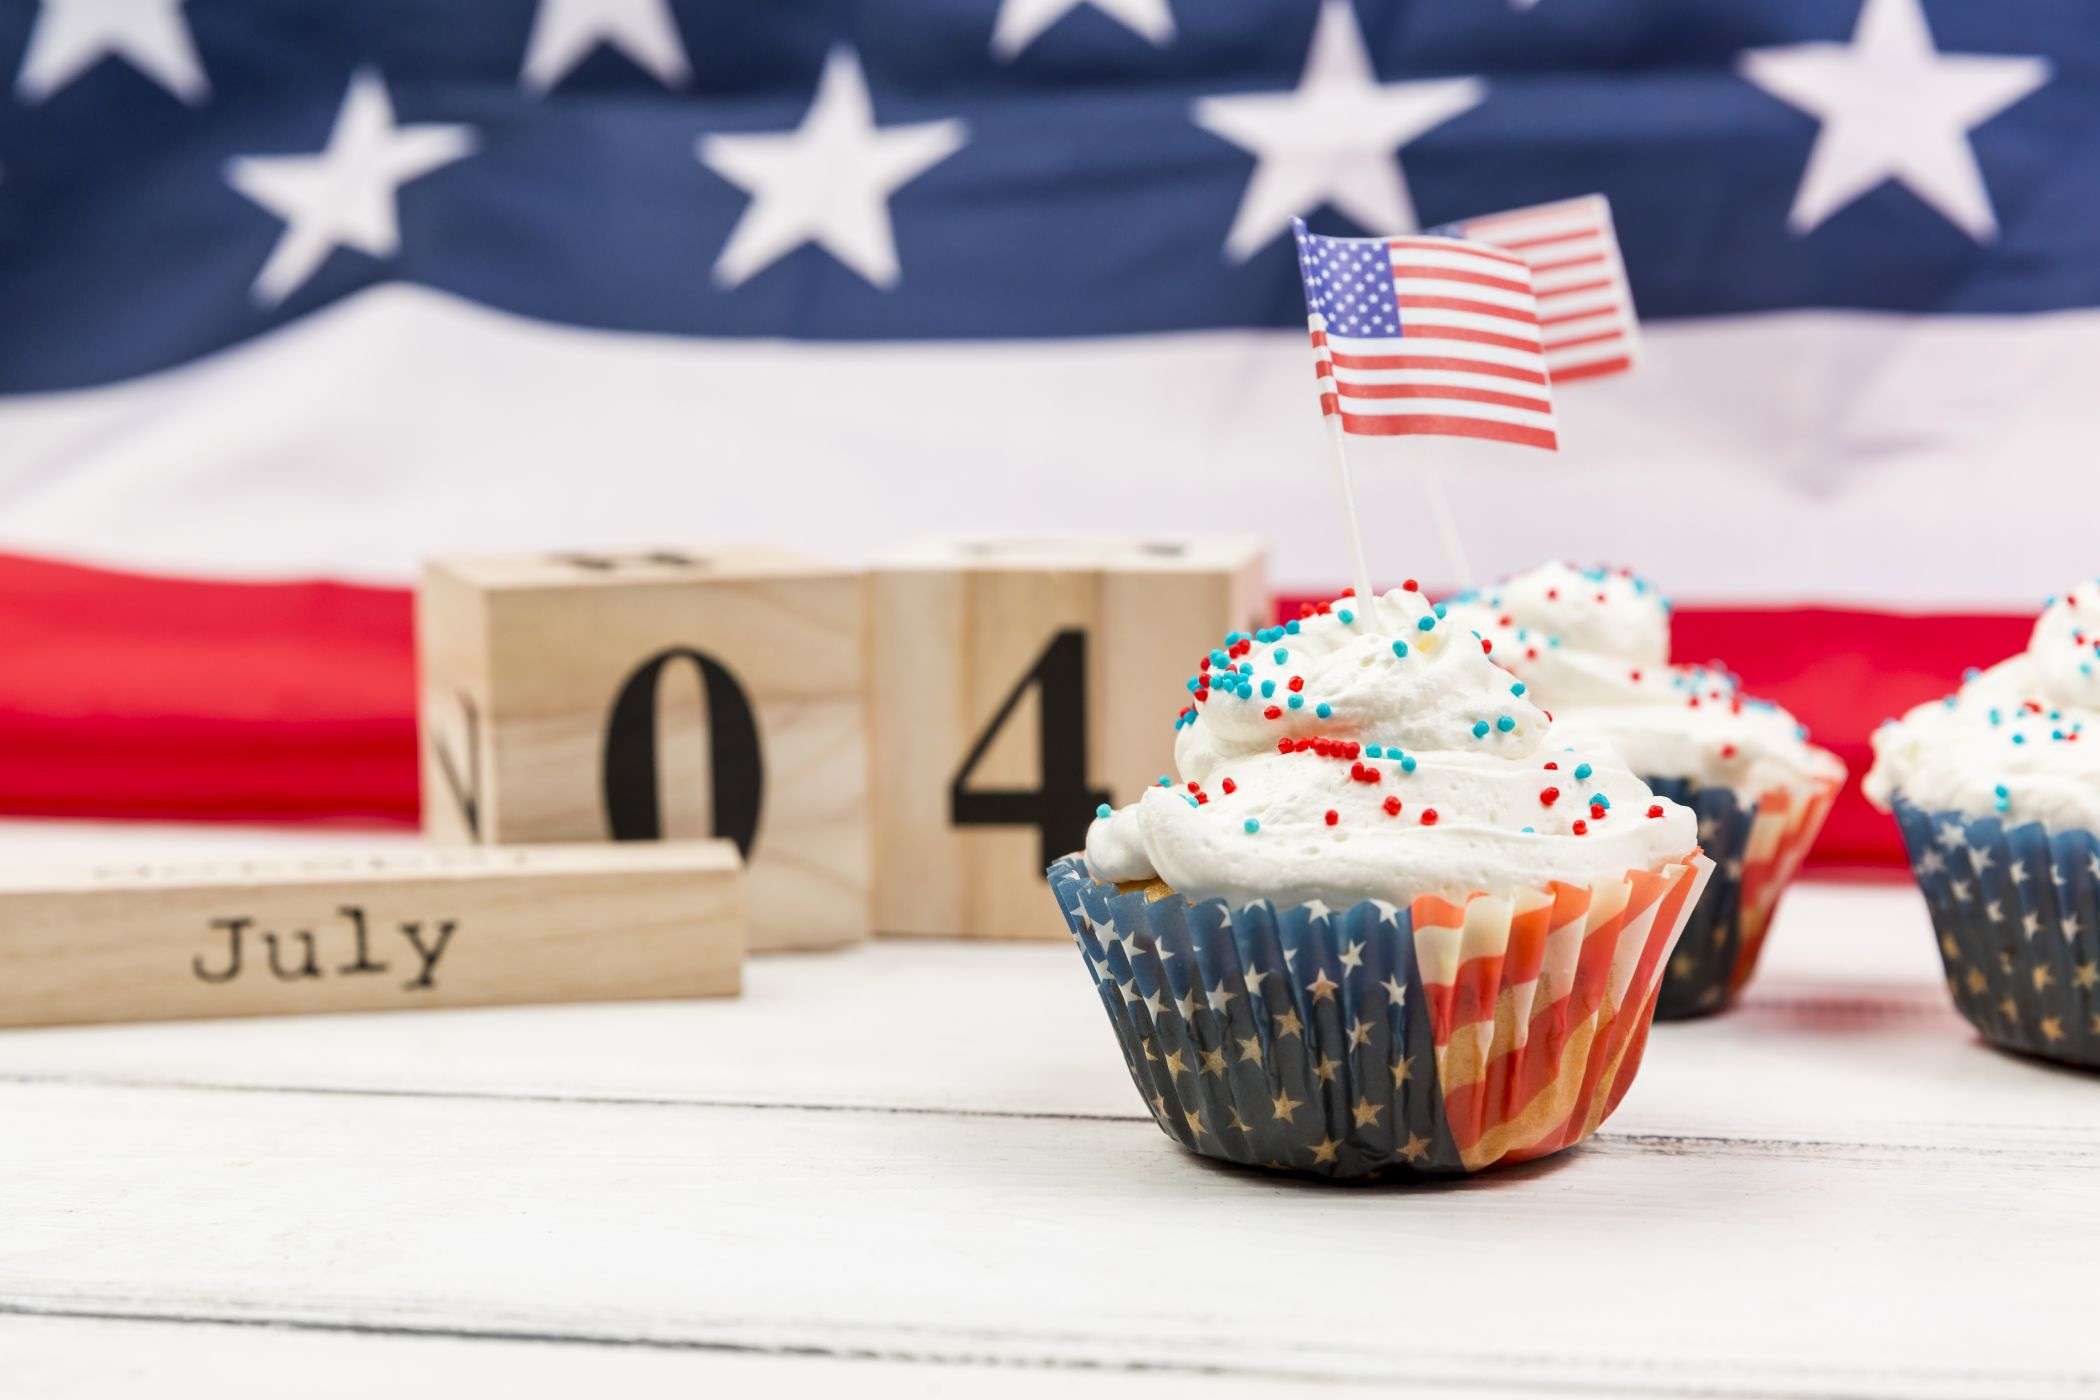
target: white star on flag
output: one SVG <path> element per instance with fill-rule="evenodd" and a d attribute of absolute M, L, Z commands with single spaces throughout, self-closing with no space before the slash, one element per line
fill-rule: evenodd
<path fill-rule="evenodd" d="M 967 139 L 965 123 L 955 118 L 878 129 L 862 67 L 852 51 L 838 48 L 829 55 L 808 114 L 792 133 L 707 134 L 696 142 L 696 156 L 703 165 L 753 196 L 714 265 L 714 278 L 724 287 L 736 287 L 798 247 L 814 242 L 875 287 L 892 289 L 902 278 L 887 201 L 896 190 L 961 149 Z"/>
<path fill-rule="evenodd" d="M 1994 209 L 1968 133 L 2049 81 L 2049 61 L 2031 56 L 1938 53 L 1919 0 L 1865 0 L 1850 43 L 1816 42 L 1751 50 L 1739 56 L 1739 69 L 1749 81 L 1821 122 L 1787 222 L 1796 235 L 1805 235 L 1886 180 L 1895 179 L 1977 242 L 1991 241 L 1998 230 Z"/>
<path fill-rule="evenodd" d="M 521 70 L 521 82 L 528 91 L 544 94 L 554 87 L 601 44 L 616 49 L 666 87 L 682 86 L 692 74 L 667 0 L 540 0 Z"/>
<path fill-rule="evenodd" d="M 453 124 L 395 125 L 392 105 L 382 77 L 370 69 L 354 74 L 324 151 L 310 156 L 239 156 L 227 163 L 226 179 L 237 190 L 287 224 L 253 284 L 254 297 L 266 305 L 278 304 L 305 283 L 337 247 L 348 247 L 380 259 L 397 255 L 401 244 L 396 197 L 400 186 L 469 154 L 476 144 L 472 127 Z"/>
<path fill-rule="evenodd" d="M 1476 76 L 1380 83 L 1349 0 L 1322 0 L 1300 85 L 1292 92 L 1263 92 L 1198 98 L 1191 113 L 1195 123 L 1252 153 L 1257 161 L 1224 245 L 1230 259 L 1243 262 L 1297 219 L 1328 203 L 1363 227 L 1379 234 L 1410 233 L 1419 226 L 1397 151 L 1423 133 L 1474 107 L 1486 97 L 1487 85 Z"/>
<path fill-rule="evenodd" d="M 183 0 L 42 0 L 15 82 L 16 97 L 29 104 L 40 103 L 106 57 L 120 57 L 175 97 L 193 106 L 209 97 L 210 86 L 183 13 Z"/>
<path fill-rule="evenodd" d="M 1159 47 L 1171 42 L 1176 31 L 1168 0 L 1003 0 L 994 25 L 990 51 L 1003 62 L 1010 62 L 1068 13 L 1088 4 Z"/>

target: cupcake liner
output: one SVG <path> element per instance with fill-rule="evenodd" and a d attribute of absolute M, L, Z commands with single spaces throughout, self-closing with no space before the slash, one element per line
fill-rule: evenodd
<path fill-rule="evenodd" d="M 1771 788 L 1746 806 L 1728 787 L 1701 786 L 1688 779 L 1648 777 L 1643 780 L 1658 795 L 1694 809 L 1701 848 L 1716 864 L 1716 871 L 1691 914 L 1663 981 L 1656 1019 L 1673 1020 L 1710 1015 L 1729 1007 L 1753 972 L 1781 895 L 1800 869 L 1843 785 L 1838 778 L 1805 793 L 1782 787 Z"/>
<path fill-rule="evenodd" d="M 1315 903 L 1277 909 L 1123 891 L 1092 879 L 1081 856 L 1068 856 L 1049 868 L 1050 885 L 1098 988 L 1134 1082 L 1162 1130 L 1193 1152 L 1238 1163 L 1334 1178 L 1455 1176 L 1546 1155 L 1586 1138 L 1619 1103 L 1639 1065 L 1663 967 L 1713 864 L 1697 851 L 1682 862 L 1584 886 L 1560 884 L 1456 902 L 1424 897 L 1406 909 L 1371 901 L 1340 911 Z"/>
<path fill-rule="evenodd" d="M 1925 812 L 1897 798 L 1893 807 L 1910 855 L 1914 876 L 1927 901 L 1954 1004 L 1987 1040 L 2010 1049 L 2073 1064 L 2100 1068 L 2100 844 L 2100 837 L 2084 829 L 2051 832 L 2036 821 L 2009 826 L 1996 817 L 1971 817 L 1955 811 Z"/>

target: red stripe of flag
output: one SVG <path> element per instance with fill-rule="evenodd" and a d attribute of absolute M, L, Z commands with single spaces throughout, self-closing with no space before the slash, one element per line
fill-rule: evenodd
<path fill-rule="evenodd" d="M 1557 437 L 1553 431 L 1487 420 L 1445 415 L 1357 415 L 1344 412 L 1340 415 L 1346 432 L 1364 436 L 1443 435 L 1481 438 L 1557 451 Z"/>
<path fill-rule="evenodd" d="M 1527 263 L 1519 257 L 1504 252 L 1500 247 L 1492 249 L 1461 240 L 1426 238 L 1394 238 L 1387 241 L 1390 248 L 1442 252 L 1459 252 L 1486 260 L 1502 262 L 1519 267 L 1528 267 Z"/>
<path fill-rule="evenodd" d="M 1539 352 L 1544 348 L 1538 340 L 1467 328 L 1430 324 L 1419 327 L 1404 326 L 1404 339 L 1413 342 L 1443 340 L 1485 345 L 1512 350 Z"/>
<path fill-rule="evenodd" d="M 1497 304 L 1456 297 L 1429 295 L 1403 294 L 1398 297 L 1398 304 L 1404 310 L 1408 308 L 1458 311 L 1503 318 L 1534 326 L 1540 323 L 1534 313 Z"/>
<path fill-rule="evenodd" d="M 1396 279 L 1434 280 L 1459 283 L 1518 293 L 1530 293 L 1533 289 L 1528 283 L 1497 277 L 1480 272 L 1402 264 L 1394 264 L 1393 274 Z"/>
<path fill-rule="evenodd" d="M 1570 338 L 1566 340 L 1546 343 L 1543 348 L 1549 352 L 1579 347 L 1586 345 L 1606 342 L 1623 337 L 1623 332 L 1616 328 L 1608 331 L 1590 335 Z"/>
<path fill-rule="evenodd" d="M 1583 256 L 1563 259 L 1550 262 L 1539 262 L 1532 265 L 1534 273 L 1542 273 L 1563 270 L 1569 268 L 1603 263 L 1607 260 L 1602 252 Z"/>
<path fill-rule="evenodd" d="M 1541 413 L 1551 413 L 1551 402 L 1518 394 L 1477 388 L 1423 384 L 1349 384 L 1342 384 L 1341 391 L 1345 397 L 1364 399 L 1398 399 L 1421 398 L 1477 402 Z"/>
<path fill-rule="evenodd" d="M 1624 372 L 1631 368 L 1630 357 L 1622 356 L 1590 362 L 1566 368 L 1556 369 L 1553 374 L 1554 382 L 1561 383 Z"/>
<path fill-rule="evenodd" d="M 1332 356 L 1332 363 L 1339 368 L 1366 371 L 1435 370 L 1476 373 L 1544 386 L 1551 382 L 1547 374 L 1520 367 L 1492 363 L 1465 357 L 1426 355 L 1356 355 L 1338 352 Z"/>
<path fill-rule="evenodd" d="M 1512 239 L 1479 234 L 1473 236 L 1490 237 L 1497 248 L 1518 251 L 1599 236 L 1601 229 L 1591 227 L 1577 231 L 1545 235 L 1529 238 Z"/>

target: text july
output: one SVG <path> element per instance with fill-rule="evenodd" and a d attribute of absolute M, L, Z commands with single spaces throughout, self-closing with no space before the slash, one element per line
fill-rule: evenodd
<path fill-rule="evenodd" d="M 213 985 L 233 982 L 249 966 L 262 964 L 279 980 L 293 981 L 326 976 L 386 975 L 393 965 L 383 948 L 375 958 L 374 935 L 362 906 L 349 905 L 338 908 L 349 948 L 350 960 L 325 969 L 314 931 L 300 930 L 287 935 L 257 928 L 254 918 L 228 916 L 207 921 L 216 946 L 192 959 L 192 971 L 199 980 Z M 402 982 L 402 990 L 417 991 L 434 988 L 436 971 L 456 929 L 456 920 L 401 921 L 394 927 L 412 962 L 403 964 L 404 971 L 412 967 L 415 975 Z M 260 956 L 251 951 L 250 934 L 264 946 Z"/>

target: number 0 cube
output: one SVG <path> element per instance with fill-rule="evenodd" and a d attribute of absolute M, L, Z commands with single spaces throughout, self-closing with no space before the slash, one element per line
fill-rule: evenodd
<path fill-rule="evenodd" d="M 433 839 L 509 843 L 720 837 L 735 842 L 744 856 L 751 948 L 831 946 L 867 935 L 870 891 L 864 588 L 861 573 L 774 550 L 739 548 L 440 561 L 426 568 L 418 598 L 424 825 Z"/>
<path fill-rule="evenodd" d="M 1098 806 L 1127 802 L 1172 767 L 1173 720 L 1195 660 L 1229 631 L 1267 624 L 1268 601 L 1262 547 L 1252 539 L 1109 539 L 931 540 L 883 557 L 871 573 L 876 928 L 882 933 L 1061 938 L 1067 936 L 1043 890 L 1045 866 L 1081 845 Z"/>

